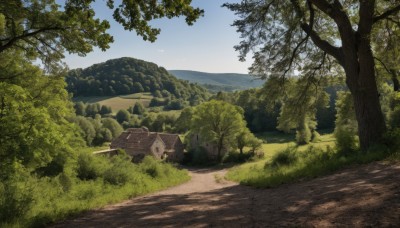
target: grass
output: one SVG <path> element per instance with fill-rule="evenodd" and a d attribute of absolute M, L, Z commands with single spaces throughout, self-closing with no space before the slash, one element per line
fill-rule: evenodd
<path fill-rule="evenodd" d="M 327 174 L 344 167 L 353 164 L 365 163 L 383 159 L 388 156 L 384 149 L 377 149 L 371 152 L 367 153 L 356 152 L 352 154 L 345 156 L 338 153 L 333 149 L 335 145 L 335 141 L 332 134 L 326 134 L 322 135 L 319 141 L 308 145 L 296 146 L 294 142 L 289 141 L 289 135 L 285 138 L 281 139 L 274 133 L 267 133 L 263 136 L 268 140 L 269 137 L 273 143 L 262 145 L 265 155 L 264 159 L 243 164 L 230 169 L 226 176 L 227 179 L 238 182 L 242 184 L 258 187 L 274 187 L 284 183 L 288 183 L 304 179 L 308 179 Z"/>
<path fill-rule="evenodd" d="M 132 106 L 137 102 L 141 102 L 145 107 L 148 107 L 153 96 L 149 93 L 136 93 L 134 94 L 117 96 L 113 97 L 108 96 L 102 97 L 98 96 L 90 97 L 77 97 L 73 99 L 76 102 L 83 101 L 81 102 L 88 103 L 98 103 L 101 105 L 111 106 L 113 113 L 115 113 L 122 109 L 127 109 Z"/>
<path fill-rule="evenodd" d="M 40 178 L 36 176 L 31 176 L 23 172 L 15 175 L 15 179 L 5 183 L 0 183 L 0 227 L 43 227 L 47 224 L 64 219 L 91 209 L 102 207 L 106 205 L 119 202 L 137 196 L 157 191 L 188 181 L 190 177 L 186 170 L 178 170 L 173 165 L 159 161 L 147 156 L 141 164 L 133 164 L 122 155 L 109 158 L 91 155 L 89 150 L 80 154 L 75 164 L 66 170 L 76 166 L 77 170 L 68 175 L 68 171 L 58 176 Z"/>

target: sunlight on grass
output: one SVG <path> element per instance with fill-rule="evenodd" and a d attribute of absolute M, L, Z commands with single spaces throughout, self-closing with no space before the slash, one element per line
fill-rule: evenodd
<path fill-rule="evenodd" d="M 272 143 L 263 145 L 265 156 L 263 159 L 243 164 L 230 169 L 226 176 L 227 179 L 238 182 L 242 184 L 258 187 L 273 187 L 281 184 L 303 179 L 313 178 L 322 175 L 330 173 L 350 164 L 363 163 L 384 159 L 387 155 L 386 151 L 378 149 L 370 152 L 359 152 L 346 156 L 339 154 L 333 149 L 335 145 L 335 140 L 332 134 L 326 134 L 321 136 L 318 142 L 310 143 L 309 145 L 297 146 L 294 142 Z"/>
<path fill-rule="evenodd" d="M 136 93 L 134 94 L 124 95 L 112 97 L 108 96 L 103 97 L 99 96 L 87 97 L 79 97 L 73 98 L 74 102 L 78 102 L 81 101 L 85 103 L 100 103 L 98 104 L 103 105 L 110 106 L 111 107 L 114 114 L 118 112 L 119 110 L 123 109 L 127 109 L 132 106 L 137 102 L 141 102 L 145 107 L 148 107 L 153 96 L 149 93 Z"/>

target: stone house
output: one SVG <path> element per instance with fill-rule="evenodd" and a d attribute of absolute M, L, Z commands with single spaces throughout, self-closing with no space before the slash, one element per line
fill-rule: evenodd
<path fill-rule="evenodd" d="M 110 146 L 111 149 L 124 149 L 128 155 L 132 156 L 134 161 L 142 159 L 144 156 L 149 155 L 153 156 L 158 159 L 165 159 L 172 162 L 179 162 L 183 159 L 184 153 L 183 155 L 184 146 L 182 142 L 177 134 L 168 134 L 166 133 L 150 132 L 147 128 L 143 127 L 141 128 L 130 128 L 123 132 L 120 136 L 113 140 Z"/>
<path fill-rule="evenodd" d="M 218 150 L 217 145 L 213 142 L 209 142 L 203 139 L 202 139 L 200 135 L 196 133 L 191 133 L 189 137 L 190 139 L 190 148 L 192 149 L 199 148 L 203 148 L 207 153 L 207 157 L 211 160 L 217 160 L 218 158 Z M 227 152 L 227 148 L 223 148 L 221 152 L 221 157 L 223 157 Z"/>

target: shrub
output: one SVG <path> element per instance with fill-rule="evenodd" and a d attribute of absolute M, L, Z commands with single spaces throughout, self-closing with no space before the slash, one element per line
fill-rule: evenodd
<path fill-rule="evenodd" d="M 78 155 L 77 162 L 77 177 L 82 180 L 93 180 L 98 178 L 99 177 L 103 176 L 103 172 L 109 167 L 109 165 L 106 160 L 96 157 L 91 154 L 86 152 L 83 152 Z"/>
<path fill-rule="evenodd" d="M 298 159 L 297 152 L 298 154 L 298 152 L 296 147 L 289 147 L 279 152 L 272 158 L 271 163 L 267 163 L 266 162 L 265 167 L 269 167 L 269 165 L 273 167 L 278 167 L 284 165 L 290 165 L 297 161 Z"/>
<path fill-rule="evenodd" d="M 336 145 L 338 152 L 342 153 L 343 154 L 349 154 L 353 152 L 357 151 L 358 147 L 357 138 L 353 130 L 348 128 L 345 126 L 340 126 L 335 129 L 334 135 L 336 139 Z"/>
<path fill-rule="evenodd" d="M 400 149 L 400 128 L 395 128 L 389 131 L 385 134 L 383 140 L 384 138 L 384 144 L 390 148 L 393 152 L 398 152 Z"/>
<path fill-rule="evenodd" d="M 296 141 L 298 145 L 302 145 L 307 144 L 311 141 L 312 135 L 311 131 L 309 127 L 306 123 L 303 123 L 301 127 L 296 131 Z"/>
<path fill-rule="evenodd" d="M 11 178 L 10 180 L 4 181 L 0 184 L 0 222 L 12 222 L 25 216 L 28 211 L 30 210 L 33 205 L 34 201 L 34 195 L 32 194 L 33 186 L 31 179 L 26 179 L 22 181 L 15 178 Z"/>
<path fill-rule="evenodd" d="M 154 178 L 157 178 L 165 176 L 166 173 L 162 172 L 164 171 L 162 166 L 161 165 L 160 161 L 155 160 L 154 158 L 150 156 L 146 156 L 143 160 L 139 165 L 140 169 L 144 171 L 147 174 Z"/>
<path fill-rule="evenodd" d="M 130 157 L 126 155 L 126 153 L 122 150 L 118 150 L 118 156 L 113 156 L 110 160 L 111 165 L 104 173 L 103 178 L 106 183 L 109 183 L 113 185 L 124 185 L 128 183 L 135 183 L 135 178 L 134 173 L 138 172 L 135 165 L 130 161 Z"/>

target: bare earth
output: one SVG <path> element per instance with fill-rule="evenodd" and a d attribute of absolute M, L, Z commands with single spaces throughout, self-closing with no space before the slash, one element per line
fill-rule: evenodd
<path fill-rule="evenodd" d="M 221 179 L 227 170 L 200 169 L 191 170 L 192 180 L 179 186 L 153 194 L 137 198 L 86 213 L 74 219 L 53 225 L 53 227 L 272 227 L 291 226 L 310 227 L 400 227 L 400 164 L 393 164 L 374 163 L 367 165 L 359 166 L 343 170 L 336 174 L 319 178 L 309 181 L 285 185 L 271 189 L 257 189 L 236 184 Z"/>

